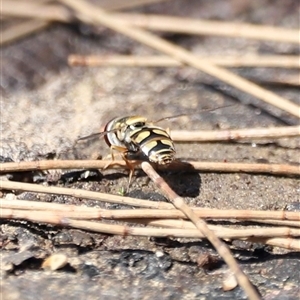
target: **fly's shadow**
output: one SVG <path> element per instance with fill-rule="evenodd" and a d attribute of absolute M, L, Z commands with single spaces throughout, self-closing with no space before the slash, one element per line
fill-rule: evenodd
<path fill-rule="evenodd" d="M 102 159 L 102 157 L 108 155 L 110 151 L 106 149 L 105 144 L 99 138 L 95 137 L 88 140 L 79 141 L 78 139 L 76 140 L 72 143 L 66 148 L 62 151 L 58 153 L 57 158 L 61 160 L 77 160 L 98 159 Z"/>
<path fill-rule="evenodd" d="M 201 187 L 201 178 L 199 174 L 192 165 L 186 162 L 182 162 L 177 160 L 171 164 L 167 170 L 160 171 L 161 175 L 168 184 L 179 196 L 184 197 L 191 197 L 195 198 L 195 197 L 199 196 Z"/>

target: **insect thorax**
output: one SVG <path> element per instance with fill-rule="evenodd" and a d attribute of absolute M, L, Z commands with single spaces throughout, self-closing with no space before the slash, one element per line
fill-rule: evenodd
<path fill-rule="evenodd" d="M 112 131 L 108 132 L 105 138 L 106 143 L 110 146 L 118 146 L 126 148 L 130 151 L 135 152 L 139 150 L 137 146 L 132 142 L 130 134 L 134 130 L 142 128 L 146 123 L 147 119 L 143 117 L 137 116 L 130 117 L 126 117 L 116 118 L 107 123 L 106 128 L 105 126 L 105 131 Z"/>

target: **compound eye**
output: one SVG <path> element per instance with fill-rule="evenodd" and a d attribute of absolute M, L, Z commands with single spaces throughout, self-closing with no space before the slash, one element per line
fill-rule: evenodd
<path fill-rule="evenodd" d="M 146 125 L 144 124 L 146 123 L 141 122 L 137 122 L 137 123 L 130 125 L 130 129 L 135 130 L 133 129 L 141 128 Z"/>

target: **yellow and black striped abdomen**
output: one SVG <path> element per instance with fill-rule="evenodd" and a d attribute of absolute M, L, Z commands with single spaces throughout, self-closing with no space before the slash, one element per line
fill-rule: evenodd
<path fill-rule="evenodd" d="M 175 156 L 175 148 L 173 142 L 170 137 L 168 133 L 163 129 L 159 127 L 153 126 L 146 126 L 135 130 L 130 133 L 130 137 L 132 141 L 149 159 L 152 162 L 160 164 L 169 164 L 174 160 Z"/>

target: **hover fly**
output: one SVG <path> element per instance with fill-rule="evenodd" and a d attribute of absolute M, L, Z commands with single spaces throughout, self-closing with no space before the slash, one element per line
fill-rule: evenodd
<path fill-rule="evenodd" d="M 103 136 L 108 146 L 110 147 L 112 160 L 114 160 L 114 151 L 119 152 L 126 163 L 130 170 L 129 179 L 129 185 L 131 181 L 134 170 L 134 167 L 128 159 L 128 155 L 139 155 L 141 154 L 149 159 L 149 161 L 161 165 L 169 165 L 175 158 L 176 151 L 175 150 L 174 144 L 167 130 L 157 126 L 147 120 L 147 118 L 140 116 L 128 116 L 126 117 L 118 117 L 113 119 L 106 124 L 103 132 L 97 133 L 77 139 L 82 140 L 97 136 Z"/>
<path fill-rule="evenodd" d="M 161 121 L 175 118 L 187 115 L 185 114 L 164 118 L 151 123 L 148 119 L 142 116 L 135 116 L 117 117 L 108 122 L 105 127 L 103 132 L 95 133 L 78 139 L 78 141 L 97 136 L 103 136 L 107 144 L 110 148 L 112 161 L 114 160 L 114 152 L 116 151 L 121 154 L 123 159 L 130 170 L 128 188 L 130 184 L 134 170 L 134 165 L 130 161 L 128 157 L 134 155 L 142 155 L 150 161 L 159 165 L 167 165 L 174 161 L 176 153 L 174 144 L 167 130 L 154 124 Z M 200 110 L 201 112 L 206 111 L 214 111 L 214 110 L 233 105 L 228 105 L 216 108 Z"/>

